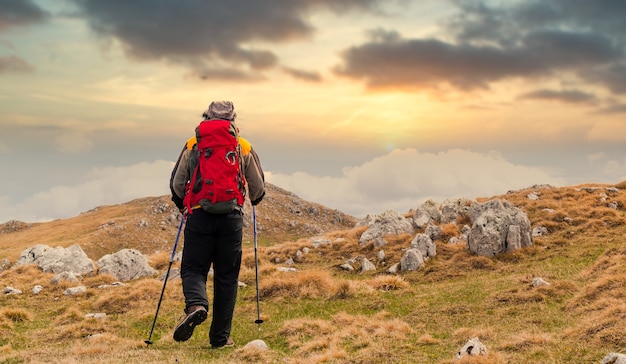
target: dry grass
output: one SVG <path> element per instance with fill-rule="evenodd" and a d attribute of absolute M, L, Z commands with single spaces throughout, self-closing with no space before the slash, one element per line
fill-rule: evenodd
<path fill-rule="evenodd" d="M 395 347 L 412 333 L 411 326 L 399 319 L 390 318 L 388 313 L 381 312 L 373 316 L 353 315 L 342 312 L 334 316 L 331 320 L 311 319 L 302 318 L 285 322 L 279 334 L 284 335 L 295 356 L 295 362 L 317 363 L 338 361 L 342 362 L 347 361 L 366 363 L 374 363 L 379 362 L 381 353 L 387 353 L 389 349 Z"/>
<path fill-rule="evenodd" d="M 589 185 L 545 189 L 531 188 L 500 195 L 526 211 L 533 226 L 545 226 L 550 234 L 535 239 L 534 246 L 490 259 L 469 254 L 464 244 L 446 244 L 447 238 L 458 233 L 458 224 L 442 225 L 443 236 L 437 243 L 437 256 L 429 259 L 421 270 L 394 275 L 382 274 L 387 266 L 398 261 L 413 237 L 408 234 L 384 237 L 389 244 L 381 248 L 357 243 L 365 227 L 289 236 L 284 243 L 270 239 L 276 226 L 260 214 L 259 276 L 263 329 L 256 330 L 255 255 L 250 241 L 244 242 L 240 280 L 249 285 L 240 289 L 232 330 L 237 349 L 208 350 L 208 323 L 199 326 L 191 339 L 183 344 L 172 341 L 171 333 L 184 305 L 179 279 L 168 283 L 153 338 L 155 344 L 147 350 L 143 342 L 149 331 L 163 282 L 150 278 L 132 281 L 121 287 L 97 288 L 115 281 L 111 276 L 82 277 L 80 284 L 88 288 L 87 295 L 67 296 L 62 292 L 78 283 L 49 284 L 53 274 L 44 274 L 31 265 L 0 272 L 0 287 L 12 286 L 25 292 L 21 295 L 0 296 L 0 363 L 52 362 L 57 363 L 160 363 L 164 362 L 211 363 L 253 362 L 262 363 L 533 363 L 598 362 L 609 352 L 625 352 L 626 288 L 626 181 L 615 186 Z M 157 223 L 166 215 L 156 215 L 148 222 L 155 230 L 134 227 L 141 218 L 147 219 L 151 206 L 164 201 L 150 198 L 86 213 L 77 219 L 21 227 L 19 237 L 35 238 L 50 234 L 48 240 L 64 246 L 89 241 L 85 250 L 90 255 L 128 245 L 149 251 L 150 264 L 162 271 L 168 268 L 171 245 L 178 226 Z M 478 337 L 488 348 L 488 356 L 454 359 L 456 353 L 472 337 Z M 362 256 L 377 264 L 377 272 L 348 272 L 337 268 L 348 259 Z M 12 257 L 13 251 L 27 243 L 3 232 L 1 245 L 15 244 L 0 257 Z M 244 349 L 244 343 L 260 338 L 267 342 L 272 350 Z M 279 272 L 286 258 L 294 258 L 297 272 Z M 332 245 L 313 249 L 310 236 L 331 241 Z M 531 287 L 533 277 L 541 277 L 550 282 L 549 286 Z M 305 225 L 304 220 L 281 215 L 278 221 Z M 86 313 L 106 312 L 105 319 L 85 318 Z M 30 292 L 35 283 L 45 287 L 37 296 Z M 378 250 L 385 250 L 385 264 L 376 261 Z M 538 201 L 525 197 L 532 192 L 539 194 Z M 291 196 L 284 204 L 292 210 Z M 618 194 L 604 187 L 619 187 Z M 607 206 L 614 201 L 618 209 Z M 307 248 L 311 251 L 297 258 Z"/>

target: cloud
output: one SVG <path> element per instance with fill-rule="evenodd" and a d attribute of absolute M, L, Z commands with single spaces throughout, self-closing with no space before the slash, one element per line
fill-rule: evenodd
<path fill-rule="evenodd" d="M 93 31 L 101 37 L 118 41 L 123 47 L 127 55 L 136 59 L 157 61 L 162 60 L 187 66 L 194 70 L 200 78 L 209 79 L 215 77 L 222 78 L 231 76 L 235 79 L 249 78 L 253 74 L 279 66 L 277 56 L 270 50 L 253 48 L 249 45 L 256 42 L 275 43 L 284 43 L 311 37 L 315 30 L 309 20 L 312 12 L 323 10 L 339 13 L 350 11 L 374 11 L 381 0 L 349 0 L 339 2 L 332 0 L 283 1 L 278 3 L 270 0 L 244 0 L 235 2 L 219 1 L 189 0 L 181 2 L 144 0 L 126 1 L 74 0 L 79 16 L 84 17 Z"/>
<path fill-rule="evenodd" d="M 311 82 L 318 82 L 322 80 L 321 76 L 318 72 L 312 71 L 299 70 L 297 69 L 287 67 L 283 67 L 283 70 L 288 74 L 297 79 L 298 79 Z"/>
<path fill-rule="evenodd" d="M 52 219 L 72 217 L 97 206 L 124 203 L 136 198 L 151 196 L 161 196 L 169 193 L 168 181 L 173 167 L 173 162 L 158 160 L 151 163 L 144 162 L 128 166 L 112 166 L 93 169 L 89 174 L 86 181 L 76 186 L 57 186 L 34 194 L 23 201 L 17 202 L 11 202 L 10 196 L 0 196 L 0 222 L 11 220 L 19 220 L 28 222 L 47 221 Z"/>
<path fill-rule="evenodd" d="M 5 73 L 26 73 L 34 71 L 34 67 L 24 60 L 20 58 L 13 56 L 6 57 L 0 57 L 0 74 Z"/>
<path fill-rule="evenodd" d="M 576 104 L 577 103 L 591 103 L 596 101 L 597 97 L 590 93 L 585 92 L 578 90 L 558 90 L 542 89 L 520 95 L 520 98 L 525 99 L 530 99 L 554 101 Z"/>
<path fill-rule="evenodd" d="M 505 193 L 510 190 L 523 188 L 536 184 L 564 185 L 564 180 L 553 176 L 537 168 L 511 163 L 495 152 L 485 154 L 456 149 L 438 153 L 425 153 L 412 149 L 396 150 L 355 167 L 345 169 L 340 177 L 316 176 L 301 172 L 288 175 L 284 174 L 267 173 L 268 181 L 297 194 L 301 197 L 358 216 L 362 216 L 368 213 L 379 213 L 387 209 L 405 212 L 429 198 L 442 202 L 446 198 L 464 197 L 468 198 L 487 197 Z"/>
<path fill-rule="evenodd" d="M 621 92 L 626 89 L 624 72 L 626 39 L 623 35 L 626 28 L 626 18 L 620 15 L 625 5 L 614 1 L 600 1 L 597 7 L 577 1 L 570 7 L 570 1 L 553 0 L 549 1 L 503 2 L 491 7 L 484 1 L 454 1 L 459 8 L 458 14 L 450 18 L 438 34 L 425 38 L 408 38 L 393 30 L 379 29 L 370 32 L 370 41 L 343 50 L 340 63 L 334 70 L 339 75 L 361 81 L 371 90 L 394 89 L 402 91 L 436 91 L 448 87 L 464 91 L 487 89 L 494 83 L 514 78 L 532 81 L 561 77 L 565 74 Z M 606 19 L 614 22 L 608 25 Z"/>
<path fill-rule="evenodd" d="M 48 12 L 40 8 L 36 3 L 31 0 L 4 0 L 0 2 L 0 31 L 13 27 L 29 25 L 46 21 L 50 16 Z"/>

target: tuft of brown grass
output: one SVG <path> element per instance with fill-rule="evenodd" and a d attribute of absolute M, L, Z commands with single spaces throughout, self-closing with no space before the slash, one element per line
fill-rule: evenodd
<path fill-rule="evenodd" d="M 535 349 L 538 347 L 542 347 L 552 345 L 555 343 L 555 339 L 550 335 L 546 333 L 528 332 L 521 332 L 519 333 L 515 333 L 515 337 L 511 340 L 502 342 L 500 346 L 502 350 L 511 351 L 522 351 L 530 349 Z"/>
<path fill-rule="evenodd" d="M 369 285 L 375 289 L 383 291 L 400 290 L 406 289 L 410 287 L 410 285 L 403 276 L 393 275 L 379 275 L 371 279 L 366 280 L 365 283 Z"/>
<path fill-rule="evenodd" d="M 34 318 L 31 312 L 21 308 L 2 308 L 0 311 L 0 316 L 5 318 L 15 323 L 30 321 Z"/>
<path fill-rule="evenodd" d="M 303 272 L 292 273 L 276 272 L 274 275 L 263 280 L 263 284 L 259 288 L 259 295 L 263 298 L 282 297 L 305 298 L 328 298 L 332 296 L 337 284 L 334 278 L 328 272 L 320 270 L 308 270 Z"/>
<path fill-rule="evenodd" d="M 471 338 L 478 337 L 480 341 L 485 341 L 495 339 L 496 335 L 494 328 L 488 327 L 484 327 L 480 326 L 478 327 L 462 327 L 455 330 L 452 335 L 458 345 L 463 345 Z"/>
<path fill-rule="evenodd" d="M 166 252 L 157 252 L 153 254 L 152 254 L 147 257 L 149 265 L 155 269 L 160 271 L 166 269 L 169 265 L 169 261 L 171 257 L 171 254 Z"/>
<path fill-rule="evenodd" d="M 434 338 L 432 335 L 428 334 L 423 334 L 417 338 L 416 343 L 419 345 L 437 345 L 441 343 L 441 340 Z"/>
<path fill-rule="evenodd" d="M 442 229 L 441 233 L 441 237 L 440 240 L 444 242 L 448 242 L 451 237 L 458 237 L 460 234 L 460 227 L 464 225 L 459 225 L 456 223 L 450 223 L 448 224 L 444 224 L 440 225 Z"/>
<path fill-rule="evenodd" d="M 314 363 L 339 360 L 341 362 L 349 356 L 352 360 L 359 358 L 358 362 L 369 363 L 379 362 L 381 356 L 371 354 L 378 353 L 389 353 L 389 350 L 396 346 L 412 332 L 411 326 L 402 320 L 390 318 L 388 312 L 381 312 L 372 316 L 358 315 L 353 315 L 343 312 L 335 315 L 331 320 L 311 319 L 302 318 L 286 321 L 278 332 L 285 337 L 297 360 Z"/>

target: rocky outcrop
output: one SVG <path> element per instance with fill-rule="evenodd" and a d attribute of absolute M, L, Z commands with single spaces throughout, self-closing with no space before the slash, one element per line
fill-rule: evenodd
<path fill-rule="evenodd" d="M 471 230 L 468 236 L 467 245 L 469 251 L 480 256 L 492 257 L 503 252 L 508 252 L 528 246 L 532 245 L 531 225 L 527 216 L 523 211 L 504 200 L 495 199 L 482 203 L 476 203 L 472 204 L 469 210 L 469 215 L 473 223 Z"/>

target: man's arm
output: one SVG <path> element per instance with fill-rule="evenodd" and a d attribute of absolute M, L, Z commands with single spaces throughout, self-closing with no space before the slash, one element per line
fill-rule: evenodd
<path fill-rule="evenodd" d="M 253 206 L 259 204 L 265 195 L 265 189 L 264 174 L 258 156 L 252 147 L 250 152 L 243 156 L 244 160 L 245 171 L 244 172 L 248 186 L 249 198 Z"/>

